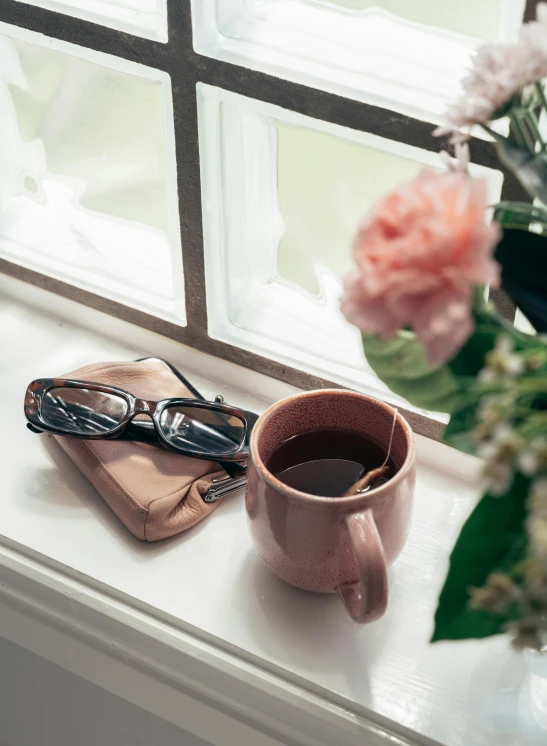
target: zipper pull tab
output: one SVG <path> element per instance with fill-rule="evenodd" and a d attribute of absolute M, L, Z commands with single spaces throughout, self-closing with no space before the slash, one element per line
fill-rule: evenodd
<path fill-rule="evenodd" d="M 236 478 L 226 477 L 216 478 L 212 481 L 211 485 L 203 495 L 202 498 L 206 503 L 210 503 L 215 502 L 223 497 L 236 491 L 245 486 L 246 482 L 246 475 Z"/>

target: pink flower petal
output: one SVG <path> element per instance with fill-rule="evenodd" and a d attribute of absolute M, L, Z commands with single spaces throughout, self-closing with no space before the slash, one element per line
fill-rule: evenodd
<path fill-rule="evenodd" d="M 423 302 L 416 311 L 413 326 L 418 339 L 425 348 L 428 361 L 433 366 L 442 365 L 455 356 L 458 351 L 473 331 L 474 323 L 470 312 L 471 300 L 471 288 L 468 286 L 460 289 L 447 287 Z"/>
<path fill-rule="evenodd" d="M 493 257 L 493 251 L 500 237 L 498 225 L 486 223 L 487 190 L 484 181 L 472 179 L 461 170 L 440 174 L 424 169 L 414 180 L 400 186 L 377 203 L 363 222 L 353 242 L 353 254 L 358 269 L 346 279 L 341 308 L 347 319 L 363 331 L 386 337 L 392 336 L 402 327 L 411 326 L 426 349 L 430 361 L 437 365 L 449 359 L 466 340 L 474 327 L 470 311 L 473 287 L 479 284 L 498 284 L 499 268 Z"/>

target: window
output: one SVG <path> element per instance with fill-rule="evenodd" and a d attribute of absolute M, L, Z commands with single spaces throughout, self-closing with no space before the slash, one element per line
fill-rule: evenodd
<path fill-rule="evenodd" d="M 349 242 L 358 221 L 374 200 L 424 166 L 439 167 L 438 144 L 430 135 L 447 100 L 453 96 L 470 54 L 485 39 L 509 39 L 536 3 L 519 0 L 464 0 L 450 6 L 427 0 L 146 0 L 3 0 L 0 15 L 0 270 L 163 333 L 210 353 L 306 387 L 335 383 L 351 386 L 397 401 L 374 376 L 362 353 L 358 334 L 338 313 L 341 277 L 350 265 Z M 472 138 L 473 168 L 488 180 L 491 198 L 527 199 L 512 174 L 502 173 L 488 141 Z M 430 414 L 421 413 L 412 420 L 417 430 L 431 432 Z"/>
<path fill-rule="evenodd" d="M 3 144 L 0 192 L 0 256 L 183 325 L 185 316 L 176 179 L 173 120 L 170 81 L 165 73 L 54 40 L 48 42 L 35 33 L 0 25 L 0 135 Z"/>

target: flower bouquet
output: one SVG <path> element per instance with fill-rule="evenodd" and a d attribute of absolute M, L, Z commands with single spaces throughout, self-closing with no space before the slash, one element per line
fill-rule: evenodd
<path fill-rule="evenodd" d="M 390 389 L 423 409 L 448 412 L 451 418 L 444 433 L 445 442 L 484 459 L 484 494 L 462 529 L 450 559 L 450 567 L 437 607 L 433 641 L 485 637 L 509 630 L 516 644 L 540 648 L 547 643 L 547 339 L 541 335 L 547 333 L 547 140 L 542 133 L 543 118 L 547 118 L 547 102 L 542 80 L 547 76 L 547 3 L 539 4 L 537 20 L 522 26 L 518 42 L 485 46 L 476 53 L 473 68 L 463 83 L 462 99 L 449 110 L 445 125 L 434 134 L 450 134 L 458 156 L 445 173 L 425 171 L 381 200 L 361 224 L 353 245 L 356 270 L 346 279 L 341 308 L 347 319 L 361 329 L 366 360 Z M 493 138 L 500 161 L 512 170 L 530 197 L 530 202 L 505 202 L 489 207 L 485 182 L 469 176 L 467 138 L 474 127 L 481 127 Z M 486 301 L 487 288 L 501 286 L 530 323 L 530 333 L 521 332 Z M 509 136 L 499 135 L 498 119 L 510 121 Z"/>

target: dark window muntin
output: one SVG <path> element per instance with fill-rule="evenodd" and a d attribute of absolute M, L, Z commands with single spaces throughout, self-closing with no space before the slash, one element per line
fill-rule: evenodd
<path fill-rule="evenodd" d="M 233 64 L 197 54 L 193 47 L 190 0 L 167 0 L 168 18 L 168 42 L 164 44 L 14 0 L 1 0 L 0 21 L 167 72 L 171 78 L 173 100 L 180 224 L 185 284 L 187 327 L 182 327 L 0 258 L 0 271 L 12 276 L 176 340 L 210 354 L 250 368 L 303 388 L 320 388 L 337 384 L 209 337 L 207 329 L 206 293 L 204 266 L 196 84 L 201 82 L 322 120 L 435 152 L 447 144 L 432 137 L 433 124 L 380 107 L 360 102 Z M 511 172 L 501 168 L 491 143 L 472 138 L 471 155 L 474 163 L 502 171 L 504 175 L 502 199 L 531 201 Z M 439 439 L 443 425 L 424 415 L 405 412 L 415 431 Z M 514 308 L 503 294 L 497 291 L 491 295 L 502 312 L 510 318 L 514 318 Z M 533 19 L 538 0 L 527 0 L 524 19 Z"/>

